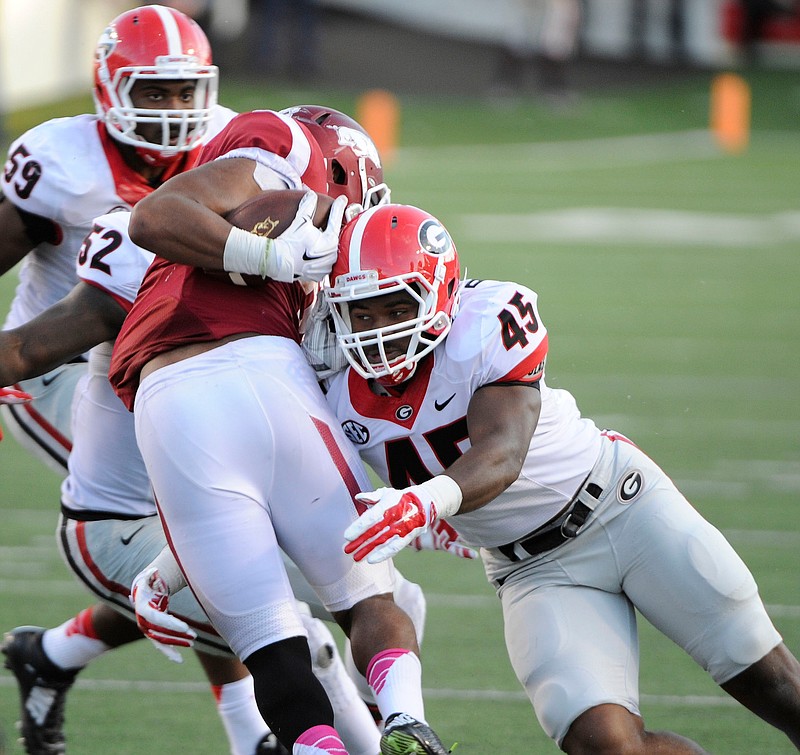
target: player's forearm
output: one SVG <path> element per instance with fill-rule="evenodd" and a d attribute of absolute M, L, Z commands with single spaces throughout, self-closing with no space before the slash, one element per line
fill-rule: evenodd
<path fill-rule="evenodd" d="M 173 177 L 162 186 L 139 202 L 132 211 L 129 233 L 133 242 L 170 261 L 222 271 L 225 245 L 232 227 L 222 216 L 259 192 L 260 188 L 252 176 L 255 164 L 252 160 L 239 158 L 213 161 Z"/>
<path fill-rule="evenodd" d="M 64 341 L 57 343 L 54 338 L 46 337 L 36 328 L 27 324 L 19 328 L 0 332 L 0 385 L 5 386 L 16 384 L 20 381 L 41 375 L 80 354 L 80 350 L 74 352 L 67 348 L 66 353 L 63 348 Z"/>
<path fill-rule="evenodd" d="M 68 338 L 56 344 L 49 338 L 46 342 L 21 338 L 13 331 L 5 331 L 2 335 L 9 335 L 0 341 L 0 385 L 12 385 L 20 381 L 42 375 L 80 355 L 85 351 Z"/>
<path fill-rule="evenodd" d="M 17 210 L 12 203 L 0 194 L 0 228 L 2 232 L 0 239 L 0 276 L 11 270 L 33 247 L 33 243 L 28 237 Z"/>
<path fill-rule="evenodd" d="M 538 421 L 541 405 L 541 394 L 535 387 L 514 385 L 484 386 L 473 395 L 467 415 L 471 447 L 445 471 L 461 486 L 463 497 L 460 513 L 474 510 L 486 504 L 501 494 L 519 478 Z"/>
<path fill-rule="evenodd" d="M 125 316 L 124 309 L 111 296 L 91 285 L 80 281 L 66 297 L 23 325 L 7 331 L 0 331 L 0 382 L 3 386 L 41 375 L 75 358 L 98 344 L 115 338 Z"/>
<path fill-rule="evenodd" d="M 445 474 L 455 480 L 462 492 L 462 501 L 458 513 L 465 513 L 482 507 L 503 493 L 519 476 L 523 462 L 508 449 L 502 448 L 481 449 L 473 447 L 449 467 L 445 470 Z"/>
<path fill-rule="evenodd" d="M 192 200 L 177 194 L 169 194 L 149 204 L 146 198 L 138 204 L 132 213 L 129 230 L 130 236 L 133 242 L 165 259 L 178 263 L 218 270 L 222 270 L 223 252 L 232 226 L 220 216 Z"/>
<path fill-rule="evenodd" d="M 21 360 L 19 339 L 15 337 L 11 331 L 0 331 L 0 386 L 7 386 L 12 385 L 23 379 L 24 367 Z"/>

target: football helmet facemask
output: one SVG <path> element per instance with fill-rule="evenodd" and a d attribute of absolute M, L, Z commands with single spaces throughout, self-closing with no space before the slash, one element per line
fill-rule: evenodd
<path fill-rule="evenodd" d="M 355 120 L 337 110 L 317 105 L 302 105 L 285 109 L 281 112 L 304 125 L 321 148 L 326 164 L 328 189 L 326 193 L 335 198 L 341 195 L 347 195 L 349 204 L 345 212 L 345 219 L 349 220 L 366 208 L 389 203 L 390 191 L 384 180 L 382 166 L 377 148 L 363 127 Z"/>
<path fill-rule="evenodd" d="M 168 165 L 183 153 L 197 147 L 205 132 L 217 100 L 218 82 L 218 68 L 212 64 L 210 44 L 204 32 L 194 20 L 174 9 L 158 5 L 146 5 L 124 12 L 112 21 L 97 41 L 94 65 L 94 98 L 98 116 L 103 120 L 110 135 L 119 142 L 135 147 L 140 157 L 150 164 Z M 131 91 L 136 82 L 149 80 L 195 82 L 194 107 L 190 109 L 154 109 L 133 106 Z M 136 132 L 143 124 L 160 126 L 160 140 L 149 141 Z"/>
<path fill-rule="evenodd" d="M 389 204 L 368 209 L 345 225 L 340 239 L 339 256 L 330 275 L 332 285 L 325 291 L 332 314 L 338 342 L 352 368 L 363 377 L 375 379 L 384 386 L 396 385 L 410 379 L 418 363 L 448 336 L 458 305 L 460 268 L 457 250 L 448 232 L 437 219 L 421 209 L 406 205 Z M 401 323 L 357 332 L 353 330 L 350 314 L 351 303 L 405 291 L 417 304 L 417 315 Z M 388 356 L 397 353 L 397 341 L 409 340 L 400 356 Z"/>

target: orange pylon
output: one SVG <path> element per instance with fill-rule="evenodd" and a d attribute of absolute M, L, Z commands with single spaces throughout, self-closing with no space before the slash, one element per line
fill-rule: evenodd
<path fill-rule="evenodd" d="M 751 93 L 749 85 L 742 77 L 731 73 L 717 75 L 711 85 L 710 127 L 717 142 L 724 150 L 733 153 L 741 153 L 748 147 L 750 132 L 751 106 Z"/>
<path fill-rule="evenodd" d="M 396 96 L 385 90 L 377 89 L 366 92 L 359 98 L 356 108 L 356 118 L 373 140 L 384 164 L 390 163 L 394 157 L 397 142 L 400 114 L 400 106 Z"/>

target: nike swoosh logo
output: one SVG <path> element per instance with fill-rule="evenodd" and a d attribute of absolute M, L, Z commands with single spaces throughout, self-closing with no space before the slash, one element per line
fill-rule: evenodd
<path fill-rule="evenodd" d="M 42 385 L 46 387 L 52 383 L 61 375 L 62 371 L 60 369 L 58 372 L 52 375 L 45 376 L 41 378 Z"/>
<path fill-rule="evenodd" d="M 144 528 L 144 524 L 132 532 L 129 536 L 121 536 L 120 539 L 123 545 L 128 545 L 136 534 L 137 534 Z"/>
<path fill-rule="evenodd" d="M 448 398 L 442 402 L 436 401 L 434 403 L 435 408 L 437 411 L 441 411 L 455 398 L 456 394 L 454 393 Z"/>
<path fill-rule="evenodd" d="M 310 261 L 319 259 L 327 255 L 324 254 L 320 255 L 313 255 L 309 256 L 307 252 L 304 252 L 302 257 L 303 261 Z"/>

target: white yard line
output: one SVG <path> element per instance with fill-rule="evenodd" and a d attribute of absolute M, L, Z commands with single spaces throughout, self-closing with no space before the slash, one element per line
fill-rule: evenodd
<path fill-rule="evenodd" d="M 106 692 L 129 692 L 179 694 L 209 694 L 209 685 L 205 682 L 190 682 L 102 679 L 89 679 L 79 676 L 74 687 L 79 690 Z M 513 690 L 436 688 L 423 688 L 423 695 L 430 699 L 459 700 L 481 700 L 507 702 L 528 702 L 524 692 Z M 643 704 L 666 706 L 690 706 L 717 707 L 737 704 L 733 699 L 721 696 L 677 695 L 657 695 L 641 694 L 640 699 Z M 9 675 L 1 675 L 0 680 L 0 688 L 16 688 L 16 681 Z"/>
<path fill-rule="evenodd" d="M 611 243 L 629 245 L 655 244 L 664 245 L 697 245 L 720 247 L 759 246 L 790 243 L 800 240 L 800 212 L 791 211 L 761 215 L 697 212 L 677 210 L 604 207 L 576 207 L 524 214 L 470 214 L 457 217 L 460 234 L 469 238 L 471 242 L 511 243 L 552 242 L 579 242 L 583 244 L 604 244 Z"/>
<path fill-rule="evenodd" d="M 452 222 L 460 234 L 478 242 L 507 243 L 554 242 L 609 243 L 639 245 L 651 243 L 681 245 L 725 246 L 730 247 L 790 243 L 800 240 L 800 212 L 790 211 L 760 215 L 698 212 L 664 209 L 601 207 L 573 207 L 564 209 L 522 214 L 470 214 L 454 218 Z M 483 145 L 447 145 L 399 148 L 396 171 L 415 170 L 417 164 L 444 163 L 449 174 L 466 173 L 472 178 L 483 172 L 518 174 L 564 173 L 604 168 L 715 159 L 725 157 L 708 130 L 688 131 L 551 142 Z M 779 133 L 762 133 L 758 138 L 786 142 L 787 135 Z"/>
<path fill-rule="evenodd" d="M 431 161 L 444 161 L 450 170 L 458 170 L 461 165 L 464 171 L 473 175 L 482 171 L 490 171 L 495 175 L 501 164 L 504 171 L 532 173 L 565 172 L 613 166 L 662 163 L 722 158 L 726 155 L 718 148 L 707 130 L 689 131 L 550 142 L 478 145 L 442 145 L 426 147 L 404 147 L 397 150 L 397 170 L 413 169 L 417 163 L 427 164 Z"/>
<path fill-rule="evenodd" d="M 396 163 L 391 170 L 398 173 L 418 170 L 421 166 L 429 170 L 431 165 L 444 164 L 448 172 L 467 174 L 473 178 L 485 171 L 496 175 L 499 169 L 509 174 L 564 173 L 602 168 L 671 163 L 728 158 L 727 154 L 717 146 L 708 129 L 683 131 L 606 137 L 587 139 L 568 139 L 560 141 L 494 144 L 436 145 L 398 148 Z M 786 132 L 759 132 L 755 138 L 760 142 L 794 148 L 796 144 L 796 135 Z"/>

